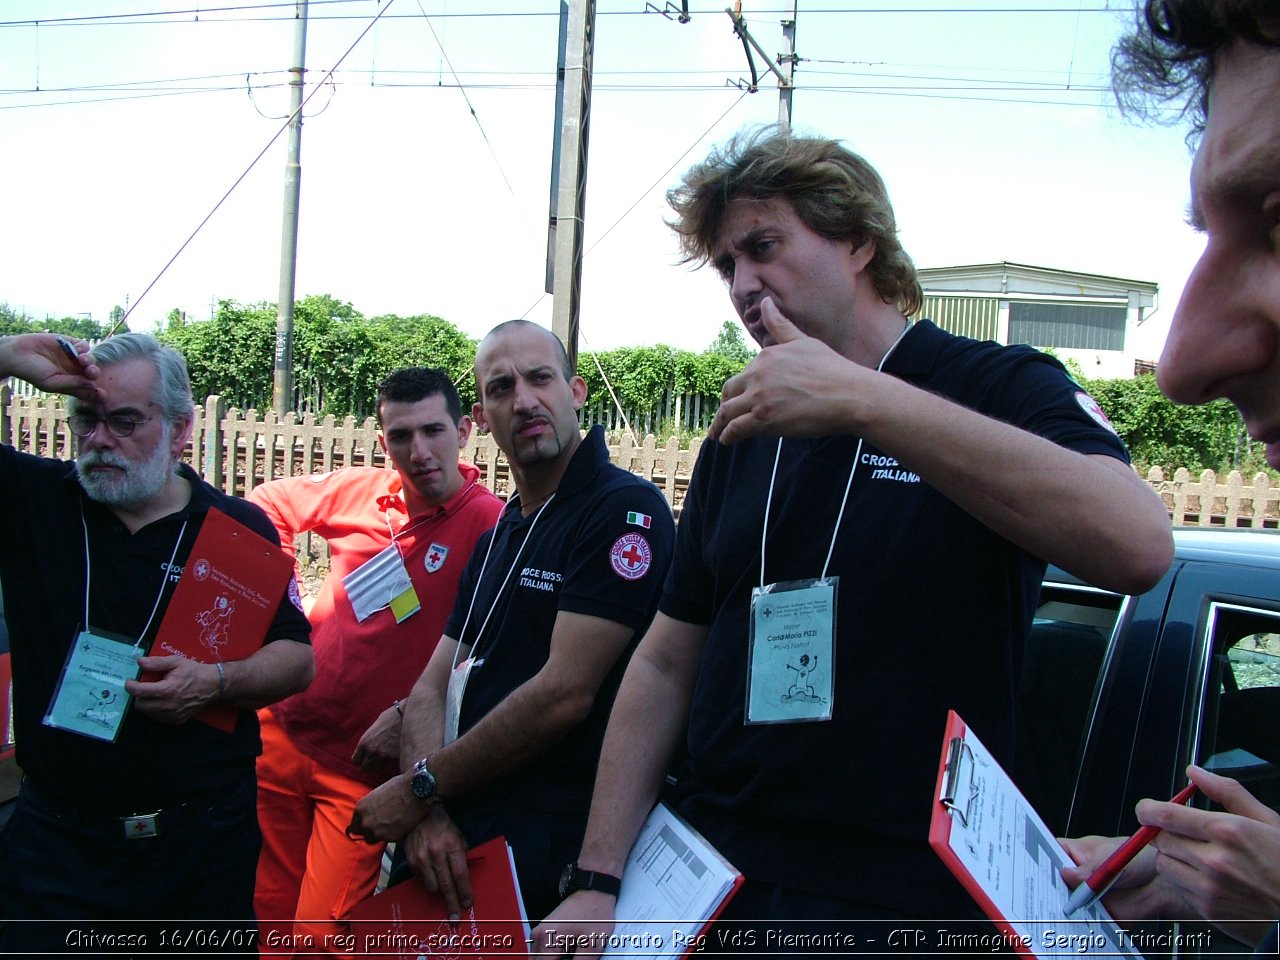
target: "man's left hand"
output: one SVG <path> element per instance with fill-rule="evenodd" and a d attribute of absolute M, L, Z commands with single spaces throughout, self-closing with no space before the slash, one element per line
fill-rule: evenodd
<path fill-rule="evenodd" d="M 430 813 L 430 806 L 414 796 L 411 787 L 411 775 L 399 774 L 373 790 L 358 802 L 347 830 L 348 835 L 371 842 L 399 841 Z"/>
<path fill-rule="evenodd" d="M 185 723 L 218 696 L 221 685 L 216 665 L 176 656 L 140 656 L 137 661 L 144 672 L 160 674 L 159 678 L 151 681 L 127 680 L 125 684 L 127 692 L 133 696 L 136 709 L 162 723 L 175 724 Z"/>
<path fill-rule="evenodd" d="M 366 770 L 398 764 L 400 753 L 400 737 L 402 718 L 399 707 L 393 705 L 382 712 L 360 738 L 353 754 L 352 760 Z"/>
<path fill-rule="evenodd" d="M 726 382 L 721 404 L 709 429 L 709 436 L 727 445 L 757 435 L 780 436 L 822 436 L 832 432 L 832 410 L 837 398 L 849 392 L 852 380 L 865 370 L 817 339 L 806 335 L 781 313 L 771 298 L 767 297 L 761 302 L 761 318 L 773 342 L 759 353 L 742 372 Z"/>
<path fill-rule="evenodd" d="M 1210 811 L 1151 800 L 1140 801 L 1137 811 L 1140 822 L 1163 829 L 1152 842 L 1160 854 L 1155 863 L 1161 878 L 1201 915 L 1231 936 L 1250 945 L 1256 944 L 1280 912 L 1280 816 L 1236 781 L 1193 766 L 1187 771 L 1204 795 L 1222 806 L 1224 811 Z"/>

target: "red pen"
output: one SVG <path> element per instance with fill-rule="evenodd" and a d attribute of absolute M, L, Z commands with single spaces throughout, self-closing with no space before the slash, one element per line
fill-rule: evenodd
<path fill-rule="evenodd" d="M 1075 889 L 1069 898 L 1064 909 L 1064 915 L 1070 917 L 1075 913 L 1092 905 L 1106 893 L 1119 874 L 1154 838 L 1161 831 L 1160 827 L 1142 826 L 1136 833 L 1123 843 Z M 1191 799 L 1198 787 L 1191 782 L 1169 801 L 1175 804 L 1184 804 Z"/>

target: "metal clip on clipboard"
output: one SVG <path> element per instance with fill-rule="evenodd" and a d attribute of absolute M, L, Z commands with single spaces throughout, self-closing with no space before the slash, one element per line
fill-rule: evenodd
<path fill-rule="evenodd" d="M 954 737 L 949 741 L 943 790 L 940 801 L 950 812 L 959 818 L 962 826 L 968 828 L 968 818 L 979 791 L 974 781 L 974 773 L 976 766 L 972 750 L 962 737 Z"/>

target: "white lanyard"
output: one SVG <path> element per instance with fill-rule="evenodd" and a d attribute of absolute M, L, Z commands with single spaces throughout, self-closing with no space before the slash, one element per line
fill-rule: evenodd
<path fill-rule="evenodd" d="M 835 544 L 862 449 L 863 439 L 859 436 L 852 465 L 833 530 L 832 536 L 822 570 L 821 578 L 826 579 Z M 760 571 L 760 588 L 765 587 L 765 551 L 767 539 L 767 530 L 778 465 L 782 448 L 783 438 L 779 437 L 770 479 L 763 520 Z M 908 318 L 902 331 L 890 346 L 876 366 L 876 371 L 881 372 L 885 364 L 912 326 L 911 322 Z"/>
<path fill-rule="evenodd" d="M 392 544 L 395 546 L 403 561 L 403 551 L 398 542 L 400 538 L 406 536 L 425 524 L 441 519 L 446 516 L 446 511 L 442 508 L 432 515 L 419 518 L 397 532 L 392 527 L 388 509 L 383 508 L 384 518 Z M 477 482 L 473 480 L 466 488 L 454 496 L 451 500 L 464 496 Z M 408 502 L 401 497 L 401 501 L 405 503 L 406 515 L 408 514 Z"/>
<path fill-rule="evenodd" d="M 184 519 L 172 552 L 164 571 L 164 575 L 151 612 L 144 628 L 133 645 L 135 650 L 141 648 L 143 638 L 148 634 L 157 612 L 164 592 L 165 586 L 172 571 L 173 562 L 188 524 L 188 520 Z M 86 580 L 84 600 L 84 628 L 90 630 L 89 617 L 89 606 L 91 575 L 91 566 L 87 523 L 84 516 L 83 503 L 80 503 L 80 513 L 84 538 Z"/>
<path fill-rule="evenodd" d="M 520 559 L 536 525 L 544 511 L 550 506 L 556 495 L 554 492 L 538 510 L 533 519 L 507 573 L 497 591 L 489 610 L 479 628 L 472 646 L 473 654 L 498 605 L 501 596 L 519 563 Z M 458 645 L 454 652 L 452 664 L 456 668 L 466 632 L 484 576 L 494 543 L 497 537 L 497 526 L 495 526 L 489 541 L 480 571 L 477 577 L 465 618 L 457 639 Z M 517 492 L 512 501 L 518 501 L 520 496 Z"/>

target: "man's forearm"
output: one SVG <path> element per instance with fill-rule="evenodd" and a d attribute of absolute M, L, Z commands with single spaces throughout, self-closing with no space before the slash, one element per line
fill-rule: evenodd
<path fill-rule="evenodd" d="M 443 743 L 447 688 L 453 665 L 454 653 L 458 645 L 448 637 L 442 637 L 426 667 L 415 683 L 410 695 L 401 704 L 403 712 L 400 739 L 400 770 L 409 773 L 417 761 L 439 750 Z M 465 648 L 458 656 L 461 661 L 469 648 Z"/>
<path fill-rule="evenodd" d="M 685 734 L 699 654 L 707 632 L 706 628 L 658 615 L 628 666 L 609 720 L 598 769 L 587 828 L 579 860 L 581 867 L 620 876 L 631 846 L 658 795 L 679 742 Z"/>
<path fill-rule="evenodd" d="M 854 432 L 893 456 L 977 519 L 1016 545 L 1097 585 L 1129 593 L 1148 589 L 1164 572 L 1172 558 L 1172 539 L 1167 514 L 1160 500 L 1121 460 L 1071 451 L 1013 425 L 1001 422 L 883 374 L 869 373 L 883 393 L 884 402 L 869 407 L 859 403 Z"/>
<path fill-rule="evenodd" d="M 224 663 L 225 688 L 216 699 L 239 709 L 257 709 L 279 701 L 306 688 L 314 676 L 314 658 L 309 644 L 283 639 L 266 644 L 248 658 Z"/>
<path fill-rule="evenodd" d="M 603 683 L 630 646 L 635 630 L 627 625 L 598 617 L 561 611 L 557 616 L 550 640 L 548 659 L 537 673 L 514 689 L 454 742 L 432 755 L 432 767 L 444 799 L 469 792 L 527 764 L 548 751 L 564 735 L 587 718 Z"/>
<path fill-rule="evenodd" d="M 461 738 L 432 754 L 431 765 L 445 799 L 467 793 L 524 765 L 543 754 L 585 718 L 591 704 L 566 700 L 535 677 L 513 691 Z"/>

